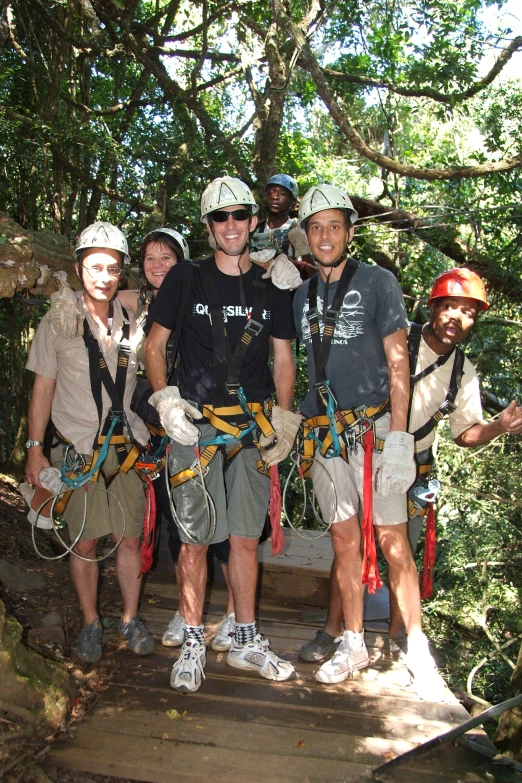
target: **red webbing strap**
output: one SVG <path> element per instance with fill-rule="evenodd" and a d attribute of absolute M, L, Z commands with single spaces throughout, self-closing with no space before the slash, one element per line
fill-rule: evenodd
<path fill-rule="evenodd" d="M 270 511 L 271 539 L 272 553 L 277 556 L 282 550 L 284 546 L 284 536 L 283 529 L 281 525 L 282 500 L 278 468 L 277 464 L 270 467 Z"/>
<path fill-rule="evenodd" d="M 426 526 L 424 550 L 423 570 L 421 576 L 421 599 L 430 598 L 433 594 L 433 571 L 435 563 L 436 551 L 436 525 L 435 514 L 433 504 L 430 504 L 426 516 Z"/>
<path fill-rule="evenodd" d="M 156 507 L 155 490 L 150 476 L 146 475 L 144 479 L 146 482 L 145 492 L 146 500 L 146 508 L 144 520 L 142 545 L 141 549 L 142 565 L 138 578 L 147 573 L 152 566 L 155 534 Z"/>
<path fill-rule="evenodd" d="M 375 444 L 373 431 L 371 427 L 364 433 L 363 448 L 364 452 L 363 493 L 362 533 L 363 545 L 363 560 L 362 583 L 368 585 L 368 594 L 375 594 L 376 590 L 381 588 L 383 583 L 380 578 L 378 567 L 373 520 L 373 455 Z"/>

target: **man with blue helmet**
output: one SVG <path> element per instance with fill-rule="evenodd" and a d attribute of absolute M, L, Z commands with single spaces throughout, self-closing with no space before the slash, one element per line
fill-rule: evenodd
<path fill-rule="evenodd" d="M 290 258 L 296 259 L 304 256 L 308 256 L 310 252 L 305 234 L 300 229 L 297 221 L 290 218 L 290 212 L 296 204 L 298 197 L 298 185 L 295 179 L 287 174 L 276 174 L 268 180 L 265 189 L 265 202 L 266 218 L 259 222 L 251 241 L 252 250 L 274 249 L 277 253 L 283 253 Z"/>

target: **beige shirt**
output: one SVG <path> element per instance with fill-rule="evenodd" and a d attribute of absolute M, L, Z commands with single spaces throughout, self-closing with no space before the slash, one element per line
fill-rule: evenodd
<path fill-rule="evenodd" d="M 98 413 L 91 390 L 88 355 L 83 337 L 66 338 L 56 334 L 50 324 L 44 319 L 40 323 L 33 339 L 26 368 L 42 376 L 56 381 L 52 405 L 52 420 L 59 432 L 72 443 L 77 451 L 91 456 L 93 443 L 99 428 Z M 125 320 L 120 303 L 115 299 L 111 341 L 107 347 L 105 331 L 87 310 L 81 297 L 78 302 L 79 309 L 87 319 L 93 335 L 97 339 L 112 377 L 116 376 L 118 349 Z M 124 399 L 124 408 L 135 440 L 144 445 L 148 440 L 149 434 L 147 428 L 140 418 L 130 410 L 131 398 L 136 385 L 138 364 L 134 347 L 135 319 L 129 313 L 131 352 L 129 361 Z M 103 424 L 111 406 L 110 397 L 102 385 Z"/>
<path fill-rule="evenodd" d="M 446 398 L 454 363 L 454 356 L 441 367 L 429 374 L 416 384 L 414 388 L 409 425 L 409 432 L 413 433 L 434 415 Z M 479 379 L 473 366 L 466 357 L 464 360 L 461 386 L 455 400 L 456 410 L 448 417 L 452 438 L 456 438 L 476 423 L 483 423 L 482 408 L 480 394 Z M 420 343 L 415 374 L 419 373 L 435 362 L 440 357 L 428 345 L 422 336 Z M 435 439 L 436 427 L 430 434 L 415 444 L 415 451 L 420 452 L 430 447 Z"/>

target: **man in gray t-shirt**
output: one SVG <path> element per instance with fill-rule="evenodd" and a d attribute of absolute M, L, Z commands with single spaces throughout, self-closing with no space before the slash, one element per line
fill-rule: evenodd
<path fill-rule="evenodd" d="M 388 562 L 390 584 L 397 598 L 408 637 L 408 664 L 418 696 L 429 701 L 444 701 L 444 688 L 422 630 L 418 576 L 407 534 L 406 492 L 416 476 L 413 436 L 407 433 L 409 393 L 409 367 L 406 328 L 408 324 L 400 287 L 389 272 L 348 259 L 346 249 L 353 237 L 357 215 L 346 193 L 329 184 L 311 188 L 301 202 L 299 217 L 320 273 L 303 284 L 294 297 L 294 315 L 297 329 L 308 353 L 309 390 L 300 408 L 320 441 L 310 468 L 314 489 L 324 520 L 330 523 L 334 556 L 333 569 L 340 589 L 346 630 L 333 657 L 320 667 L 315 678 L 321 683 L 338 683 L 369 664 L 363 629 L 364 581 L 372 592 L 381 585 L 377 568 L 374 533 Z M 357 514 L 362 504 L 362 526 Z M 318 637 L 311 645 L 328 641 Z M 319 630 L 318 636 L 328 637 L 328 633 Z"/>

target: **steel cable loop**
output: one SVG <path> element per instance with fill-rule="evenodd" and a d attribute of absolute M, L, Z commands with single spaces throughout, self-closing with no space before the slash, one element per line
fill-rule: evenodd
<path fill-rule="evenodd" d="M 216 522 L 217 516 L 214 502 L 205 485 L 204 474 L 199 455 L 197 455 L 194 463 L 197 467 L 197 471 L 199 476 L 199 481 L 195 477 L 187 479 L 187 481 L 193 481 L 201 485 L 205 502 L 207 521 L 207 527 L 204 535 L 202 539 L 196 537 L 190 533 L 183 523 L 178 515 L 173 501 L 172 494 L 174 489 L 170 485 L 170 477 L 168 468 L 170 448 L 169 444 L 166 455 L 164 472 L 170 508 L 174 521 L 177 526 L 189 540 L 188 543 L 199 545 L 208 545 L 214 537 L 216 530 Z"/>
<path fill-rule="evenodd" d="M 55 523 L 54 514 L 54 509 L 57 502 L 63 492 L 56 493 L 52 498 L 50 516 L 53 532 L 64 548 L 64 552 L 56 556 L 46 556 L 39 549 L 36 543 L 35 532 L 37 524 L 31 525 L 32 529 L 32 541 L 34 549 L 38 556 L 45 560 L 54 561 L 62 559 L 68 554 L 72 554 L 79 559 L 88 562 L 101 562 L 110 557 L 117 549 L 125 536 L 126 528 L 126 519 L 124 510 L 122 504 L 113 492 L 105 487 L 101 487 L 95 484 L 84 490 L 84 508 L 82 524 L 79 533 L 73 542 L 69 545 L 63 540 Z M 87 515 L 87 496 L 89 488 L 91 490 L 103 491 L 114 498 L 119 506 L 122 516 L 122 531 L 119 539 L 108 553 L 100 557 L 92 558 L 88 558 L 81 555 L 74 551 L 74 548 L 80 540 L 86 525 Z M 44 506 L 51 500 L 48 498 L 41 504 L 36 513 L 38 518 Z"/>
<path fill-rule="evenodd" d="M 329 532 L 334 520 L 326 523 L 322 518 L 316 507 L 316 495 L 312 489 L 312 499 L 310 503 L 310 507 L 317 522 L 326 529 L 314 534 L 310 532 L 305 533 L 303 528 L 298 527 L 303 523 L 305 517 L 308 504 L 308 492 L 306 487 L 305 478 L 299 464 L 299 454 L 295 450 L 290 456 L 292 463 L 293 463 L 285 482 L 282 497 L 282 506 L 283 514 L 290 526 L 298 536 L 306 540 L 315 540 L 321 538 Z M 301 482 L 303 501 L 302 511 L 299 519 L 296 523 L 292 521 L 290 516 L 287 511 L 287 494 L 291 479 L 295 471 L 297 471 Z M 314 458 L 310 458 L 309 462 L 316 462 L 326 472 L 332 489 L 333 505 L 334 511 L 337 506 L 337 495 L 334 482 L 329 472 L 325 466 Z"/>

